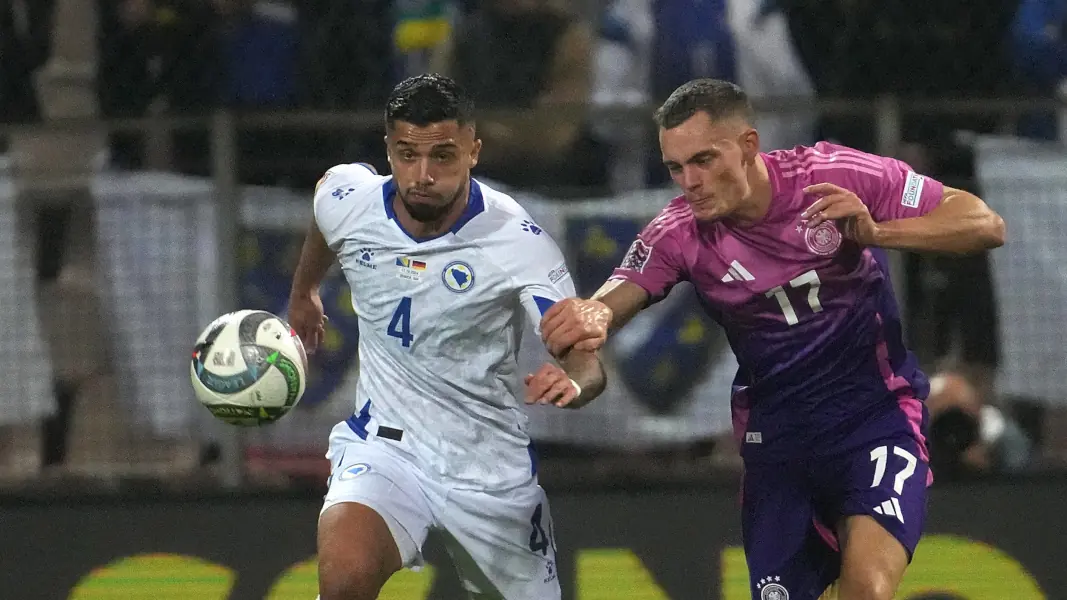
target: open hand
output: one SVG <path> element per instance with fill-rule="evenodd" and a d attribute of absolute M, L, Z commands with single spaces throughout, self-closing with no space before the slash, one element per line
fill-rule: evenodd
<path fill-rule="evenodd" d="M 308 354 L 314 354 L 324 337 L 325 333 L 325 324 L 328 320 L 324 313 L 322 302 L 318 292 L 313 292 L 307 295 L 297 295 L 291 296 L 287 315 L 289 324 L 303 343 L 305 349 Z"/>

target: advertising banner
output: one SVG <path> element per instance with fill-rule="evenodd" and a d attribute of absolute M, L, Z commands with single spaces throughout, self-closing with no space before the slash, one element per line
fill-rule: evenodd
<path fill-rule="evenodd" d="M 21 501 L 0 499 L 0 599 L 312 600 L 316 597 L 315 525 L 321 499 L 314 497 L 231 496 L 181 499 L 146 498 Z M 645 600 L 748 599 L 748 576 L 741 548 L 736 488 L 720 488 L 649 491 L 555 492 L 549 488 L 558 539 L 553 572 L 561 582 L 565 600 Z M 897 598 L 904 600 L 1029 600 L 1066 598 L 1067 514 L 1063 509 L 1067 480 L 937 485 L 932 491 L 926 531 Z M 446 556 L 434 545 L 428 551 L 430 565 L 421 572 L 400 572 L 387 585 L 382 600 L 451 600 L 464 598 Z"/>

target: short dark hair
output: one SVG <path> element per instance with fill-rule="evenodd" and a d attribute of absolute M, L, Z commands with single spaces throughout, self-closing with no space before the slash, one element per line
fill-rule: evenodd
<path fill-rule="evenodd" d="M 671 129 L 680 125 L 698 112 L 705 112 L 713 121 L 734 116 L 740 116 L 750 123 L 754 123 L 755 115 L 747 95 L 742 88 L 730 82 L 716 79 L 694 79 L 677 88 L 654 114 L 654 121 L 660 128 Z"/>
<path fill-rule="evenodd" d="M 392 129 L 397 121 L 404 121 L 420 127 L 443 121 L 455 120 L 461 125 L 473 122 L 473 102 L 459 84 L 449 77 L 438 74 L 422 74 L 405 79 L 393 89 L 386 104 L 385 119 L 387 128 Z"/>

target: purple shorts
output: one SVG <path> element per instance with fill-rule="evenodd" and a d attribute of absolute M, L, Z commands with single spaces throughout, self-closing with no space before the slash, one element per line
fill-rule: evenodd
<path fill-rule="evenodd" d="M 910 558 L 920 538 L 926 513 L 927 488 L 931 478 L 925 447 L 909 433 L 902 432 L 872 442 L 861 449 L 816 461 L 764 464 L 746 464 L 743 483 L 742 512 L 743 541 L 750 574 L 752 597 L 759 600 L 816 600 L 839 575 L 841 562 L 836 539 L 836 527 L 842 516 L 870 515 L 905 547 Z"/>

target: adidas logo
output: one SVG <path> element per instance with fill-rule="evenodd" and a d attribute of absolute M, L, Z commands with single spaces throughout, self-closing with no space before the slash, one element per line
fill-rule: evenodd
<path fill-rule="evenodd" d="M 889 500 L 883 501 L 880 506 L 875 506 L 873 510 L 877 513 L 889 516 L 895 516 L 903 524 L 904 520 L 901 507 L 897 498 L 894 497 Z"/>
<path fill-rule="evenodd" d="M 754 277 L 750 272 L 737 261 L 732 261 L 727 274 L 723 276 L 721 280 L 722 282 L 743 281 L 753 281 Z"/>

